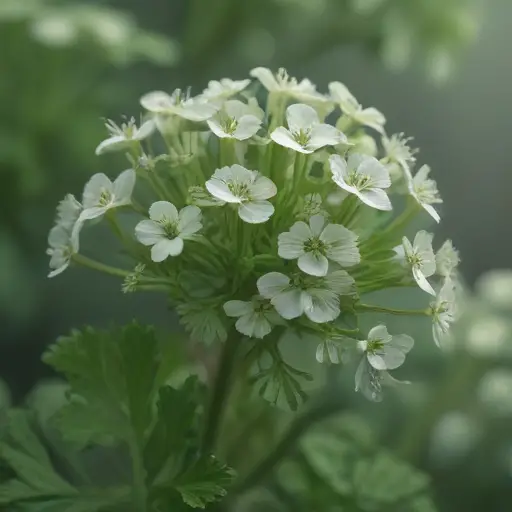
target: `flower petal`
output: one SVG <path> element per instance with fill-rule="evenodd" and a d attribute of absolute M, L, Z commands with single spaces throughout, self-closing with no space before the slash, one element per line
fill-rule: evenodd
<path fill-rule="evenodd" d="M 379 210 L 388 211 L 392 211 L 392 205 L 388 196 L 385 191 L 379 188 L 364 190 L 356 195 L 366 204 L 371 207 Z"/>
<path fill-rule="evenodd" d="M 232 317 L 240 317 L 252 313 L 254 310 L 252 302 L 243 301 L 237 300 L 232 300 L 227 302 L 222 306 L 227 316 Z"/>
<path fill-rule="evenodd" d="M 244 221 L 248 223 L 256 224 L 265 222 L 271 217 L 274 212 L 274 206 L 270 202 L 266 201 L 252 201 L 245 203 L 241 204 L 238 210 L 239 217 Z"/>
<path fill-rule="evenodd" d="M 103 191 L 107 191 L 111 193 L 113 190 L 113 185 L 110 179 L 104 173 L 99 173 L 94 175 L 93 175 L 84 188 L 82 202 L 84 209 L 92 208 L 98 205 L 100 197 Z"/>
<path fill-rule="evenodd" d="M 328 247 L 326 253 L 327 257 L 343 266 L 349 267 L 360 263 L 360 253 L 357 244 L 358 236 L 343 226 L 335 224 L 328 224 L 321 234 L 320 238 Z"/>
<path fill-rule="evenodd" d="M 302 131 L 306 131 L 311 129 L 315 126 L 319 124 L 319 120 L 317 112 L 311 106 L 303 104 L 291 104 L 286 110 L 286 115 L 288 127 L 292 133 Z"/>
<path fill-rule="evenodd" d="M 187 237 L 195 233 L 201 229 L 202 225 L 201 221 L 202 215 L 201 210 L 197 206 L 193 205 L 187 205 L 178 213 L 179 219 L 177 227 L 180 237 Z"/>
<path fill-rule="evenodd" d="M 298 266 L 301 270 L 307 274 L 315 276 L 325 276 L 328 271 L 328 261 L 326 257 L 321 254 L 314 252 L 307 252 L 298 257 Z"/>
<path fill-rule="evenodd" d="M 156 262 L 160 262 L 164 261 L 167 257 L 172 256 L 177 256 L 182 252 L 183 248 L 183 240 L 178 237 L 171 240 L 167 239 L 163 239 L 158 242 L 152 247 L 151 252 L 151 257 L 152 261 Z"/>
<path fill-rule="evenodd" d="M 301 316 L 304 311 L 302 300 L 302 291 L 296 288 L 292 288 L 281 292 L 276 295 L 271 299 L 271 303 L 279 314 L 284 318 L 288 320 Z"/>
<path fill-rule="evenodd" d="M 279 234 L 278 239 L 278 254 L 281 258 L 288 259 L 294 259 L 298 258 L 304 254 L 304 242 L 308 239 L 297 235 L 291 232 L 287 232 Z"/>
<path fill-rule="evenodd" d="M 275 272 L 271 272 L 264 275 L 257 280 L 257 287 L 260 295 L 267 299 L 271 299 L 284 290 L 289 287 L 290 283 L 290 279 L 285 275 L 281 273 Z"/>
<path fill-rule="evenodd" d="M 258 67 L 250 70 L 250 76 L 251 76 L 259 80 L 264 87 L 269 91 L 274 91 L 279 89 L 279 85 L 276 80 L 273 73 L 267 68 L 262 67 Z"/>
<path fill-rule="evenodd" d="M 236 323 L 235 326 L 238 331 L 250 337 L 261 339 L 270 333 L 273 327 L 263 314 L 253 311 L 239 318 Z"/>
<path fill-rule="evenodd" d="M 271 198 L 277 194 L 277 188 L 273 181 L 266 177 L 258 174 L 254 182 L 250 187 L 250 194 L 252 200 L 265 200 Z"/>
<path fill-rule="evenodd" d="M 270 138 L 276 143 L 280 145 L 302 153 L 310 153 L 313 151 L 307 151 L 299 144 L 295 140 L 291 132 L 283 127 L 278 127 L 270 134 Z"/>
<path fill-rule="evenodd" d="M 260 128 L 262 123 L 260 119 L 252 115 L 244 115 L 239 119 L 237 127 L 234 132 L 233 137 L 239 140 L 246 140 L 253 136 L 257 133 Z"/>
<path fill-rule="evenodd" d="M 316 288 L 314 288 L 302 293 L 309 295 L 311 302 L 310 307 L 305 308 L 304 312 L 310 320 L 316 323 L 326 323 L 334 320 L 340 315 L 339 300 L 336 294 L 329 290 Z"/>
<path fill-rule="evenodd" d="M 144 95 L 140 100 L 140 103 L 142 107 L 151 112 L 158 113 L 163 113 L 174 107 L 174 102 L 170 95 L 162 91 L 154 91 Z"/>
<path fill-rule="evenodd" d="M 122 172 L 116 179 L 113 184 L 113 193 L 116 205 L 128 204 L 131 202 L 131 198 L 135 184 L 136 180 L 136 174 L 133 169 L 129 169 Z"/>
<path fill-rule="evenodd" d="M 157 201 L 152 204 L 149 210 L 149 215 L 151 220 L 159 222 L 166 221 L 173 223 L 178 222 L 179 218 L 178 210 L 176 208 L 173 204 L 167 201 Z"/>
<path fill-rule="evenodd" d="M 103 141 L 96 147 L 95 152 L 96 155 L 100 155 L 108 152 L 120 150 L 124 148 L 128 147 L 132 144 L 132 140 L 127 140 L 125 136 L 121 135 L 117 136 L 113 136 Z"/>
<path fill-rule="evenodd" d="M 412 268 L 413 276 L 419 287 L 426 292 L 436 297 L 436 293 L 420 269 L 415 265 Z"/>
<path fill-rule="evenodd" d="M 143 220 L 138 223 L 135 228 L 135 234 L 138 241 L 144 245 L 148 246 L 153 245 L 157 243 L 161 240 L 166 237 L 165 232 L 162 226 L 151 220 Z"/>
<path fill-rule="evenodd" d="M 329 145 L 333 146 L 344 142 L 348 142 L 348 140 L 344 134 L 336 128 L 327 124 L 319 124 L 313 128 L 308 145 L 309 150 L 310 149 L 316 150 Z"/>
<path fill-rule="evenodd" d="M 138 128 L 138 129 L 134 138 L 139 141 L 144 139 L 150 136 L 154 131 L 156 127 L 156 123 L 155 123 L 154 119 L 150 119 L 146 121 Z"/>

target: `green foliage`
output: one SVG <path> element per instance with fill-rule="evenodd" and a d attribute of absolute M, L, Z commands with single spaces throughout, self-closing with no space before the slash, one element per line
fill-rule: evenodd
<path fill-rule="evenodd" d="M 21 511 L 47 510 L 53 512 L 92 512 L 106 510 L 132 510 L 140 512 L 144 506 L 156 510 L 183 507 L 202 508 L 224 496 L 234 475 L 231 469 L 220 462 L 211 454 L 200 452 L 204 388 L 196 377 L 189 377 L 179 389 L 166 384 L 176 366 L 165 359 L 173 354 L 157 340 L 154 330 L 133 323 L 124 328 L 99 331 L 88 328 L 62 338 L 44 354 L 44 361 L 64 375 L 69 383 L 68 402 L 55 413 L 53 420 L 64 439 L 69 442 L 69 463 L 80 461 L 86 452 L 82 449 L 107 445 L 116 458 L 124 446 L 129 449 L 133 467 L 132 479 L 110 489 L 93 489 L 90 484 L 76 486 L 60 476 L 37 432 L 38 426 L 25 411 L 12 411 L 0 442 L 0 460 L 10 468 L 0 486 L 0 504 L 16 504 Z M 122 509 L 114 508 L 124 503 Z"/>

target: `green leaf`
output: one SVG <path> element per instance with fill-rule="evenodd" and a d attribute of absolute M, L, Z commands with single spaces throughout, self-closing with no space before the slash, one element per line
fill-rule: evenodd
<path fill-rule="evenodd" d="M 373 458 L 359 461 L 355 467 L 354 480 L 355 493 L 360 504 L 373 504 L 378 505 L 393 504 L 419 497 L 418 494 L 427 492 L 430 484 L 428 477 L 411 466 L 383 450 Z"/>
<path fill-rule="evenodd" d="M 133 323 L 122 329 L 116 329 L 109 331 L 98 331 L 88 328 L 82 332 L 74 331 L 71 336 L 62 338 L 43 355 L 44 361 L 66 376 L 70 383 L 72 396 L 70 403 L 56 416 L 57 425 L 67 439 L 81 446 L 102 440 L 115 439 L 126 439 L 134 434 L 140 445 L 146 430 L 151 423 L 155 389 L 155 376 L 159 373 L 160 355 L 154 331 Z"/>
<path fill-rule="evenodd" d="M 208 503 L 217 501 L 227 494 L 226 488 L 232 481 L 234 477 L 234 472 L 228 467 L 220 462 L 213 456 L 201 457 L 196 463 L 189 468 L 175 480 L 174 486 L 181 495 L 184 502 L 191 507 L 196 508 L 204 508 Z"/>
<path fill-rule="evenodd" d="M 45 449 L 41 442 L 32 430 L 28 414 L 22 411 L 13 410 L 8 417 L 8 424 L 0 443 L 0 457 L 13 471 L 17 477 L 0 484 L 0 504 L 7 504 L 23 499 L 30 499 L 38 497 L 73 496 L 79 492 L 56 473 Z"/>
<path fill-rule="evenodd" d="M 199 341 L 208 345 L 220 342 L 225 342 L 227 338 L 227 331 L 221 317 L 215 309 L 215 305 L 205 304 L 195 304 L 191 305 L 187 304 L 183 304 L 176 307 L 176 310 L 180 316 L 181 323 L 194 341 Z"/>
<path fill-rule="evenodd" d="M 149 481 L 154 480 L 165 467 L 165 474 L 160 477 L 170 479 L 174 477 L 177 472 L 181 470 L 181 462 L 188 447 L 187 439 L 193 440 L 198 435 L 197 416 L 198 405 L 201 401 L 199 397 L 200 391 L 199 383 L 196 377 L 189 377 L 179 390 L 169 386 L 162 387 L 159 392 L 157 421 L 146 444 L 144 452 L 144 459 Z"/>

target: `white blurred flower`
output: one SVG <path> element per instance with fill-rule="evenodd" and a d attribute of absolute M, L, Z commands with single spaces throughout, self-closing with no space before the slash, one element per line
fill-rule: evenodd
<path fill-rule="evenodd" d="M 375 108 L 368 108 L 364 109 L 350 92 L 346 86 L 340 82 L 330 82 L 329 87 L 330 95 L 332 100 L 339 105 L 344 115 L 357 124 L 371 128 L 382 134 L 384 133 L 384 127 L 386 120 L 383 114 Z"/>
<path fill-rule="evenodd" d="M 414 278 L 420 288 L 430 294 L 435 296 L 436 294 L 434 290 L 426 278 L 432 276 L 436 270 L 436 261 L 432 245 L 432 241 L 433 235 L 423 230 L 416 234 L 413 244 L 404 236 L 402 240 L 402 246 L 395 248 L 396 253 L 406 266 L 410 267 Z"/>
<path fill-rule="evenodd" d="M 238 94 L 246 88 L 250 83 L 250 79 L 238 80 L 232 80 L 228 78 L 224 78 L 219 81 L 215 80 L 208 81 L 208 88 L 203 90 L 202 97 L 209 100 L 226 99 Z"/>
<path fill-rule="evenodd" d="M 436 273 L 443 277 L 453 277 L 455 274 L 460 261 L 459 252 L 455 249 L 451 240 L 446 240 L 437 252 L 435 256 L 436 264 Z"/>
<path fill-rule="evenodd" d="M 406 163 L 404 168 L 407 178 L 409 192 L 412 196 L 436 222 L 440 223 L 440 217 L 438 213 L 432 205 L 435 204 L 439 204 L 443 202 L 439 195 L 436 182 L 428 177 L 431 170 L 429 166 L 425 165 L 421 167 L 414 177 L 412 175 Z"/>
<path fill-rule="evenodd" d="M 392 205 L 384 189 L 390 188 L 391 183 L 388 171 L 383 164 L 373 157 L 366 155 L 356 154 L 352 154 L 347 161 L 339 155 L 332 155 L 329 160 L 333 180 L 339 187 L 348 192 L 354 194 L 363 202 L 369 206 L 376 209 L 388 211 L 392 209 Z"/>
<path fill-rule="evenodd" d="M 281 233 L 278 238 L 278 255 L 285 259 L 298 259 L 298 266 L 305 273 L 315 276 L 324 276 L 328 273 L 329 260 L 333 261 L 344 267 L 354 266 L 360 262 L 360 254 L 357 246 L 358 236 L 343 226 L 336 224 L 326 224 L 326 219 L 321 215 L 313 215 L 309 221 L 309 225 L 301 221 L 297 222 L 291 227 L 289 232 Z"/>
<path fill-rule="evenodd" d="M 249 170 L 237 164 L 230 167 L 225 167 L 216 170 L 211 179 L 206 182 L 206 187 L 212 196 L 226 203 L 238 204 L 238 214 L 243 221 L 250 223 L 262 223 L 267 221 L 274 212 L 274 206 L 266 200 L 276 195 L 277 189 L 274 183 L 268 178 L 261 175 L 256 171 Z"/>
<path fill-rule="evenodd" d="M 288 129 L 281 127 L 276 128 L 270 135 L 271 139 L 276 143 L 283 146 L 305 154 L 310 154 L 319 149 L 329 145 L 333 146 L 348 141 L 344 134 L 336 128 L 327 124 L 320 123 L 318 115 L 314 108 L 304 104 L 295 104 L 289 106 L 286 111 Z"/>
<path fill-rule="evenodd" d="M 437 296 L 435 301 L 430 304 L 430 308 L 433 325 L 433 337 L 435 342 L 438 347 L 442 347 L 444 341 L 448 335 L 451 325 L 455 322 L 457 313 L 455 300 L 456 300 L 455 282 L 451 278 L 446 278 Z"/>
<path fill-rule="evenodd" d="M 83 208 L 81 204 L 76 199 L 73 194 L 67 194 L 63 200 L 58 204 L 57 210 L 56 225 L 59 225 L 67 229 L 71 230 L 77 221 Z"/>
<path fill-rule="evenodd" d="M 215 135 L 220 138 L 230 138 L 240 140 L 240 141 L 249 139 L 257 133 L 261 126 L 264 113 L 257 105 L 251 104 L 246 104 L 238 100 L 228 100 L 223 105 L 222 110 L 207 121 L 208 126 Z"/>
<path fill-rule="evenodd" d="M 476 284 L 476 288 L 481 298 L 483 299 L 495 307 L 508 310 L 512 309 L 512 269 L 494 269 L 487 272 L 479 278 Z"/>
<path fill-rule="evenodd" d="M 339 295 L 351 295 L 354 291 L 354 281 L 344 270 L 338 270 L 324 277 L 315 277 L 296 275 L 292 278 L 277 272 L 271 272 L 259 278 L 257 284 L 260 295 L 270 300 L 278 313 L 287 320 L 297 318 L 304 314 L 314 323 L 324 323 L 334 320 L 340 314 L 339 301 Z"/>
<path fill-rule="evenodd" d="M 512 371 L 505 369 L 496 369 L 488 372 L 480 381 L 477 391 L 477 396 L 482 403 L 491 414 L 500 417 L 508 417 L 512 416 L 512 402 L 510 399 L 512 392 Z"/>
<path fill-rule="evenodd" d="M 78 220 L 77 224 L 87 220 L 97 218 L 105 214 L 108 210 L 130 204 L 133 191 L 135 185 L 136 175 L 133 169 L 124 170 L 113 183 L 104 173 L 94 174 L 84 188 L 83 197 L 83 210 Z"/>
<path fill-rule="evenodd" d="M 255 296 L 249 301 L 234 300 L 226 302 L 223 307 L 227 316 L 239 318 L 236 322 L 235 327 L 239 332 L 253 338 L 262 338 L 269 334 L 274 326 L 282 324 L 282 320 L 269 301 L 260 296 Z"/>
<path fill-rule="evenodd" d="M 111 151 L 116 151 L 130 148 L 134 142 L 140 141 L 146 138 L 152 134 L 155 128 L 154 120 L 145 121 L 138 129 L 135 120 L 133 117 L 126 123 L 124 123 L 120 126 L 110 120 L 107 121 L 106 126 L 110 134 L 110 137 L 100 143 L 94 152 L 98 155 Z"/>
<path fill-rule="evenodd" d="M 251 70 L 250 75 L 259 80 L 262 85 L 271 93 L 280 93 L 292 97 L 299 101 L 310 102 L 328 102 L 329 100 L 317 91 L 315 85 L 307 79 L 298 82 L 296 78 L 290 77 L 285 69 L 280 68 L 277 74 L 272 73 L 272 71 L 263 67 L 258 67 Z"/>
<path fill-rule="evenodd" d="M 487 357 L 496 358 L 503 354 L 505 348 L 512 335 L 512 330 L 510 324 L 498 316 L 484 314 L 483 316 L 477 315 L 473 318 L 469 318 L 470 324 L 466 336 L 466 349 L 473 355 L 477 357 Z"/>
<path fill-rule="evenodd" d="M 60 47 L 68 46 L 75 42 L 79 35 L 79 28 L 75 22 L 68 16 L 64 14 L 50 12 L 42 16 L 36 17 L 32 22 L 30 26 L 30 30 L 34 38 L 40 42 L 49 46 Z"/>
<path fill-rule="evenodd" d="M 155 262 L 161 262 L 170 256 L 178 256 L 182 252 L 185 240 L 189 238 L 202 228 L 201 217 L 201 211 L 197 206 L 189 205 L 178 211 L 172 203 L 165 201 L 157 201 L 151 205 L 149 212 L 150 220 L 144 220 L 138 223 L 135 229 L 136 237 L 141 244 L 148 246 L 152 246 L 151 251 L 151 259 Z"/>
<path fill-rule="evenodd" d="M 150 112 L 159 115 L 176 116 L 188 120 L 198 122 L 209 119 L 218 111 L 219 107 L 203 98 L 199 97 L 194 98 L 190 97 L 188 93 L 184 93 L 179 89 L 177 89 L 170 95 L 162 91 L 156 91 L 145 94 L 140 100 L 141 106 Z"/>

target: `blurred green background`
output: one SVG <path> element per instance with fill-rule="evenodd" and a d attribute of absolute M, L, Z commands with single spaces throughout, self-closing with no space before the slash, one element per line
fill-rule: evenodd
<path fill-rule="evenodd" d="M 78 268 L 50 281 L 47 277 L 46 237 L 52 223 L 57 202 L 69 191 L 79 196 L 87 177 L 99 171 L 116 174 L 124 164 L 116 157 L 95 158 L 93 149 L 106 134 L 102 119 L 139 115 L 138 98 L 146 91 L 190 86 L 198 94 L 210 79 L 246 77 L 253 66 L 287 67 L 291 75 L 310 78 L 322 90 L 333 80 L 344 81 L 365 106 L 375 106 L 386 114 L 389 133 L 402 132 L 414 137 L 421 163 L 430 163 L 444 200 L 438 243 L 449 236 L 461 253 L 463 278 L 471 286 L 487 269 L 509 268 L 512 168 L 506 153 L 512 128 L 512 55 L 512 3 L 508 0 L 471 1 L 461 0 L 141 0 L 84 1 L 0 0 L 0 319 L 3 325 L 0 346 L 0 376 L 9 384 L 15 401 L 20 402 L 37 381 L 50 374 L 40 361 L 41 351 L 59 335 L 86 324 L 102 326 L 136 317 L 163 327 L 175 324 L 161 297 L 122 295 L 119 282 Z M 385 443 L 395 446 L 412 461 L 427 469 L 433 476 L 441 510 L 509 511 L 512 506 L 512 385 L 506 356 L 490 362 L 461 351 L 442 357 L 431 344 L 425 324 L 410 324 L 420 347 L 410 362 L 407 377 L 419 382 L 411 396 L 392 399 L 381 406 L 362 404 L 356 398 L 349 399 L 380 432 Z M 480 378 L 497 365 L 506 377 L 489 384 L 500 413 L 488 415 L 477 402 Z M 100 231 L 90 243 L 98 254 L 108 249 L 109 238 Z M 492 343 L 495 332 L 489 328 L 479 337 Z M 477 316 L 483 313 L 479 303 L 472 312 Z M 405 431 L 405 440 L 395 433 Z"/>

